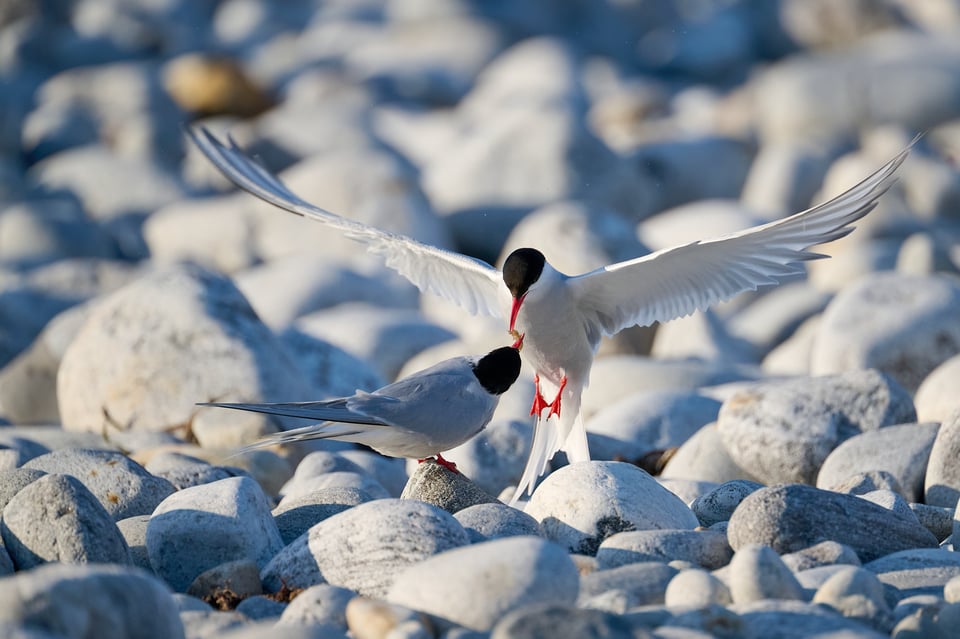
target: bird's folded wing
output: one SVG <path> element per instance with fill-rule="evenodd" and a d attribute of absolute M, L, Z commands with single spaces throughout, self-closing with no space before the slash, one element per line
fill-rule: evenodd
<path fill-rule="evenodd" d="M 853 230 L 852 223 L 866 215 L 895 180 L 894 175 L 909 153 L 909 147 L 876 172 L 854 187 L 828 202 L 783 219 L 712 240 L 695 242 L 612 265 L 569 279 L 589 332 L 611 335 L 632 325 L 644 326 L 685 316 L 745 291 L 757 289 L 760 285 L 777 283 L 784 277 L 803 272 L 800 262 L 825 256 L 807 251 L 809 247 L 841 238 Z"/>
<path fill-rule="evenodd" d="M 347 406 L 351 398 L 316 402 L 268 403 L 203 403 L 198 405 L 202 406 L 228 408 L 310 420 L 319 422 L 328 421 L 355 424 L 378 425 L 388 425 L 382 420 L 351 409 Z"/>
<path fill-rule="evenodd" d="M 231 140 L 227 147 L 203 127 L 195 129 L 187 128 L 186 132 L 196 145 L 223 174 L 240 188 L 265 201 L 289 212 L 321 222 L 341 231 L 349 238 L 367 245 L 368 250 L 383 257 L 387 266 L 397 271 L 420 289 L 433 293 L 459 305 L 472 314 L 499 316 L 498 291 L 502 283 L 499 271 L 483 262 L 458 253 L 427 245 L 405 236 L 377 229 L 340 216 L 305 202 L 290 191 L 278 178 L 248 156 Z"/>

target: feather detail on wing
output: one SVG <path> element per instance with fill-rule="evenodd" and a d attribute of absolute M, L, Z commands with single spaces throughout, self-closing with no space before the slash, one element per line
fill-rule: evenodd
<path fill-rule="evenodd" d="M 846 192 L 827 202 L 786 218 L 712 240 L 699 241 L 608 266 L 571 279 L 570 283 L 591 337 L 599 340 L 599 334 L 611 335 L 633 325 L 644 326 L 685 316 L 748 290 L 755 290 L 761 285 L 778 283 L 782 278 L 802 272 L 801 262 L 826 256 L 808 251 L 810 247 L 844 237 L 853 230 L 851 224 L 869 213 L 895 180 L 894 174 L 910 152 L 909 147 L 876 172 Z"/>
<path fill-rule="evenodd" d="M 387 266 L 397 271 L 420 289 L 437 295 L 459 305 L 472 314 L 499 316 L 498 291 L 503 284 L 498 270 L 479 260 L 454 252 L 427 245 L 405 236 L 377 229 L 340 216 L 305 202 L 289 190 L 278 178 L 248 156 L 231 140 L 227 147 L 203 127 L 195 129 L 187 128 L 186 133 L 211 162 L 229 179 L 239 187 L 262 200 L 289 212 L 321 222 L 344 233 L 349 238 L 367 245 L 368 250 L 383 257 Z"/>

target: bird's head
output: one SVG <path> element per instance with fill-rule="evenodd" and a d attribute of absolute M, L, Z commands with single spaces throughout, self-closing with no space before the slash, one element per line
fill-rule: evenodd
<path fill-rule="evenodd" d="M 519 351 L 513 347 L 502 347 L 492 351 L 478 360 L 473 367 L 473 372 L 482 386 L 490 393 L 494 395 L 499 395 L 509 389 L 519 376 L 521 365 Z"/>
<path fill-rule="evenodd" d="M 512 252 L 504 262 L 503 271 L 503 280 L 513 298 L 510 319 L 509 329 L 512 335 L 516 333 L 515 326 L 517 315 L 524 300 L 531 291 L 535 291 L 546 264 L 545 256 L 538 250 L 531 248 L 521 248 Z M 518 341 L 523 341 L 518 335 Z"/>

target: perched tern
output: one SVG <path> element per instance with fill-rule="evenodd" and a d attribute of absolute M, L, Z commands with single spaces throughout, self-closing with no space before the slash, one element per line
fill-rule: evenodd
<path fill-rule="evenodd" d="M 484 429 L 493 416 L 501 394 L 510 388 L 520 374 L 521 362 L 519 352 L 514 347 L 501 347 L 481 357 L 461 357 L 451 358 L 370 393 L 359 391 L 353 396 L 322 401 L 287 403 L 204 403 L 199 405 L 236 409 L 318 421 L 322 423 L 277 433 L 241 449 L 240 453 L 272 445 L 314 439 L 329 439 L 363 444 L 387 456 L 415 458 L 422 461 L 429 457 L 436 457 L 439 463 L 455 471 L 455 466 L 439 454 L 467 441 Z"/>
<path fill-rule="evenodd" d="M 537 388 L 531 414 L 538 416 L 531 452 L 514 499 L 531 488 L 557 450 L 564 450 L 571 462 L 590 460 L 586 434 L 580 414 L 580 402 L 601 336 L 609 336 L 634 325 L 644 326 L 683 317 L 744 292 L 803 272 L 801 262 L 827 256 L 808 251 L 810 247 L 842 238 L 853 230 L 851 224 L 870 212 L 895 179 L 894 175 L 909 153 L 910 146 L 856 186 L 829 201 L 783 219 L 710 240 L 695 241 L 571 277 L 552 268 L 541 252 L 533 248 L 521 248 L 508 255 L 502 272 L 484 262 L 338 216 L 301 200 L 281 183 L 279 179 L 243 153 L 231 138 L 228 147 L 203 128 L 187 131 L 195 143 L 225 176 L 244 190 L 284 210 L 325 223 L 362 244 L 423 291 L 434 293 L 462 306 L 467 312 L 499 316 L 508 322 L 508 330 L 535 372 Z M 545 385 L 555 398 L 548 403 L 542 391 Z M 549 411 L 546 421 L 541 419 L 543 410 Z"/>

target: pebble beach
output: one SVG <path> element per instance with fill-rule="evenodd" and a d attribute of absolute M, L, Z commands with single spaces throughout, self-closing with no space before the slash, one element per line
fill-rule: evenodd
<path fill-rule="evenodd" d="M 0 6 L 0 636 L 15 639 L 708 639 L 950 639 L 960 631 L 960 259 L 960 2 L 953 0 L 598 0 L 286 0 L 6 0 Z M 895 183 L 849 236 L 814 249 L 830 258 L 805 263 L 805 273 L 664 325 L 630 328 L 601 343 L 582 406 L 592 461 L 569 464 L 561 452 L 529 496 L 510 506 L 532 443 L 534 371 L 525 366 L 481 434 L 442 455 L 458 467 L 386 457 L 362 446 L 325 439 L 236 453 L 239 448 L 304 421 L 197 405 L 212 402 L 300 402 L 374 390 L 450 357 L 483 354 L 512 342 L 502 321 L 470 314 L 415 287 L 343 233 L 270 206 L 235 188 L 184 135 L 197 125 L 235 142 L 306 201 L 353 220 L 500 265 L 514 248 L 536 246 L 558 270 L 571 274 L 780 219 L 845 192 L 909 146 Z"/>

